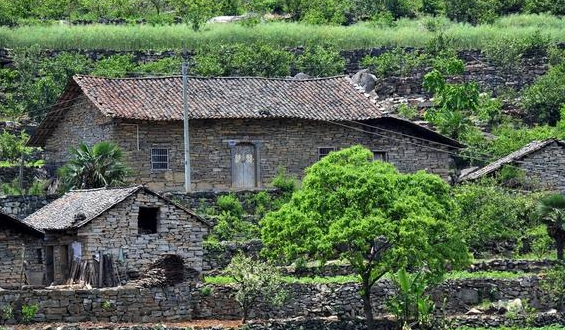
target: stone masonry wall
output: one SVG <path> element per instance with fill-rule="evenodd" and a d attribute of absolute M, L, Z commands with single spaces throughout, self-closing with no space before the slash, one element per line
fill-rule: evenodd
<path fill-rule="evenodd" d="M 15 287 L 26 284 L 26 282 L 30 282 L 41 285 L 43 282 L 43 250 L 42 239 L 5 226 L 0 223 L 0 288 Z M 22 270 L 26 277 L 22 279 Z M 22 252 L 24 255 L 22 260 Z M 23 263 L 25 259 L 26 264 Z"/>
<path fill-rule="evenodd" d="M 337 150 L 359 144 L 374 150 L 387 152 L 388 160 L 402 172 L 411 172 L 422 169 L 438 174 L 446 180 L 450 178 L 452 160 L 449 154 L 424 147 L 430 143 L 396 134 L 379 132 L 377 136 L 322 122 L 301 120 L 279 119 L 246 120 L 235 119 L 233 120 L 192 120 L 190 129 L 191 133 L 191 170 L 192 186 L 194 190 L 226 190 L 231 188 L 231 160 L 230 141 L 237 143 L 253 143 L 258 153 L 259 169 L 258 177 L 261 187 L 268 186 L 280 167 L 285 167 L 288 173 L 299 178 L 303 176 L 305 168 L 318 161 L 318 147 L 333 147 Z M 144 184 L 154 190 L 182 190 L 184 183 L 184 165 L 182 122 L 164 123 L 156 122 L 148 123 L 139 123 L 139 150 L 137 150 L 137 127 L 117 124 L 114 139 L 124 151 L 128 164 L 135 174 L 131 181 Z M 168 148 L 170 170 L 151 170 L 150 151 L 152 147 Z M 408 134 L 412 133 L 408 127 L 378 122 L 379 127 Z M 435 148 L 446 149 L 446 147 L 433 144 Z"/>
<path fill-rule="evenodd" d="M 189 318 L 222 320 L 241 318 L 241 311 L 233 297 L 234 291 L 230 286 L 220 285 L 208 285 L 211 289 L 210 294 L 205 294 L 197 288 L 193 290 L 186 284 L 179 284 L 173 287 L 143 289 L 135 287 L 123 287 L 104 289 L 80 290 L 48 290 L 0 291 L 0 308 L 9 304 L 17 310 L 18 305 L 39 304 L 39 310 L 34 321 L 58 322 L 103 321 L 119 322 L 164 321 L 180 320 Z M 270 307 L 260 302 L 255 305 L 251 313 L 251 319 L 293 318 L 305 317 L 309 319 L 331 317 L 342 320 L 356 320 L 363 315 L 361 298 L 358 292 L 358 283 L 317 285 L 299 284 L 287 285 L 288 299 L 282 306 Z M 482 302 L 520 298 L 528 298 L 528 305 L 543 311 L 553 307 L 549 297 L 541 291 L 537 278 L 525 278 L 518 280 L 466 280 L 448 281 L 432 290 L 431 294 L 437 305 L 441 308 L 446 297 L 446 312 L 450 315 L 464 313 L 472 306 Z M 395 293 L 395 289 L 390 281 L 380 281 L 373 290 L 373 300 L 375 316 L 382 317 L 387 314 L 386 302 Z"/>
<path fill-rule="evenodd" d="M 565 190 L 565 146 L 560 145 L 556 142 L 555 142 L 529 155 L 522 159 L 518 166 L 524 170 L 527 178 L 536 180 L 543 186 L 550 189 L 559 190 Z"/>
<path fill-rule="evenodd" d="M 15 318 L 20 319 L 19 311 L 23 305 L 38 304 L 39 310 L 34 318 L 34 322 L 77 322 L 86 321 L 109 322 L 140 322 L 181 321 L 191 319 L 191 289 L 184 283 L 172 287 L 158 288 L 116 287 L 118 288 L 67 290 L 48 290 L 0 291 L 0 308 L 9 305 L 15 310 Z M 16 322 L 14 318 L 7 320 L 0 319 L 0 323 L 12 324 Z"/>
<path fill-rule="evenodd" d="M 165 254 L 176 254 L 183 257 L 186 266 L 198 271 L 202 270 L 203 249 L 202 244 L 207 231 L 206 225 L 181 209 L 156 196 L 141 191 L 128 198 L 78 230 L 77 235 L 78 241 L 82 243 L 82 252 L 83 258 L 90 258 L 101 250 L 106 254 L 110 254 L 117 260 L 121 249 L 125 259 L 122 268 L 123 273 L 135 272 L 139 274 L 160 257 Z M 156 234 L 138 234 L 138 221 L 139 207 L 159 207 L 158 222 L 158 229 Z"/>
<path fill-rule="evenodd" d="M 262 303 L 256 304 L 251 314 L 252 318 L 323 317 L 335 316 L 341 319 L 352 319 L 363 316 L 363 306 L 358 284 L 354 283 L 346 284 L 323 284 L 315 285 L 297 284 L 287 285 L 288 299 L 282 306 L 272 307 Z M 546 310 L 554 307 L 550 297 L 541 290 L 537 278 L 526 278 L 517 280 L 499 280 L 487 279 L 465 280 L 453 280 L 447 281 L 430 292 L 439 310 L 443 305 L 444 299 L 446 299 L 445 309 L 448 314 L 459 314 L 467 312 L 471 306 L 477 305 L 484 301 L 509 300 L 519 298 L 527 298 L 530 306 L 542 310 Z M 228 286 L 212 286 L 211 294 L 207 296 L 200 295 L 194 314 L 196 318 L 236 319 L 241 318 L 241 309 L 233 297 L 234 292 L 232 288 Z M 395 294 L 395 287 L 390 281 L 382 280 L 372 289 L 373 299 L 373 310 L 376 317 L 383 316 L 388 313 L 386 305 L 388 300 Z"/>
<path fill-rule="evenodd" d="M 46 164 L 50 167 L 54 165 L 59 166 L 65 163 L 69 158 L 69 152 L 70 148 L 77 147 L 79 143 L 83 142 L 89 145 L 102 141 L 109 140 L 111 131 L 110 120 L 102 115 L 97 109 L 95 109 L 91 102 L 82 98 L 73 102 L 72 107 L 65 112 L 65 116 L 57 126 L 48 140 L 44 148 L 44 152 Z"/>
<path fill-rule="evenodd" d="M 51 195 L 49 196 L 12 196 L 4 197 L 0 198 L 0 211 L 6 214 L 18 219 L 22 219 L 26 217 L 42 207 L 48 204 L 57 198 L 57 196 Z"/>

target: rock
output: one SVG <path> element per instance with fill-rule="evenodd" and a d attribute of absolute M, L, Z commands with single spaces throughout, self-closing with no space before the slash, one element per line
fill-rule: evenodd
<path fill-rule="evenodd" d="M 291 79 L 296 80 L 305 80 L 310 79 L 310 76 L 302 72 L 298 73 Z"/>
<path fill-rule="evenodd" d="M 477 308 L 473 308 L 467 312 L 466 315 L 478 315 L 485 314 L 482 311 Z"/>
<path fill-rule="evenodd" d="M 362 89 L 365 93 L 369 93 L 374 90 L 377 80 L 376 76 L 370 73 L 368 69 L 365 69 L 358 72 L 351 78 L 353 83 L 361 87 Z"/>

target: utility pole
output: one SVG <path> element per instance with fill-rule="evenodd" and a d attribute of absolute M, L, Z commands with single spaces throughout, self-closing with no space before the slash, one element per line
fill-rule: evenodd
<path fill-rule="evenodd" d="M 182 69 L 183 95 L 184 125 L 184 147 L 185 169 L 185 192 L 191 192 L 191 177 L 190 154 L 190 148 L 189 125 L 189 118 L 188 114 L 189 112 L 188 93 L 187 62 L 183 60 Z"/>

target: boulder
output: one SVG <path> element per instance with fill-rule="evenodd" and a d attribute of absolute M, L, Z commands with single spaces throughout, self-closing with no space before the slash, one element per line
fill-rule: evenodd
<path fill-rule="evenodd" d="M 352 82 L 357 85 L 361 87 L 365 93 L 369 93 L 374 90 L 377 80 L 376 76 L 370 73 L 370 72 L 367 68 L 356 73 L 352 78 Z"/>

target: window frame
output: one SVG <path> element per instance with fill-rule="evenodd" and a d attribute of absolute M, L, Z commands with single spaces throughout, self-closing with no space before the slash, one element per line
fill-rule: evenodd
<path fill-rule="evenodd" d="M 170 166 L 170 149 L 165 147 L 151 147 L 150 153 L 151 169 L 153 171 L 166 171 L 171 169 Z M 163 161 L 155 161 L 153 157 L 155 156 L 158 157 L 161 156 L 166 156 L 166 162 Z M 154 151 L 156 151 L 157 150 L 165 150 L 166 154 L 165 155 L 161 154 L 155 154 L 154 156 Z M 166 168 L 155 168 L 155 164 L 164 164 L 166 163 Z"/>
<path fill-rule="evenodd" d="M 372 150 L 373 157 L 373 161 L 375 161 L 379 160 L 384 162 L 388 162 L 388 152 L 384 150 L 380 150 L 376 149 L 377 150 Z M 383 156 L 382 161 L 381 159 L 377 159 L 375 158 L 375 154 L 382 154 Z"/>
<path fill-rule="evenodd" d="M 327 156 L 330 152 L 334 152 L 336 151 L 336 147 L 327 146 L 325 147 L 318 147 L 318 161 L 322 159 L 323 157 Z M 324 149 L 332 149 L 327 153 L 322 155 L 321 150 Z"/>

